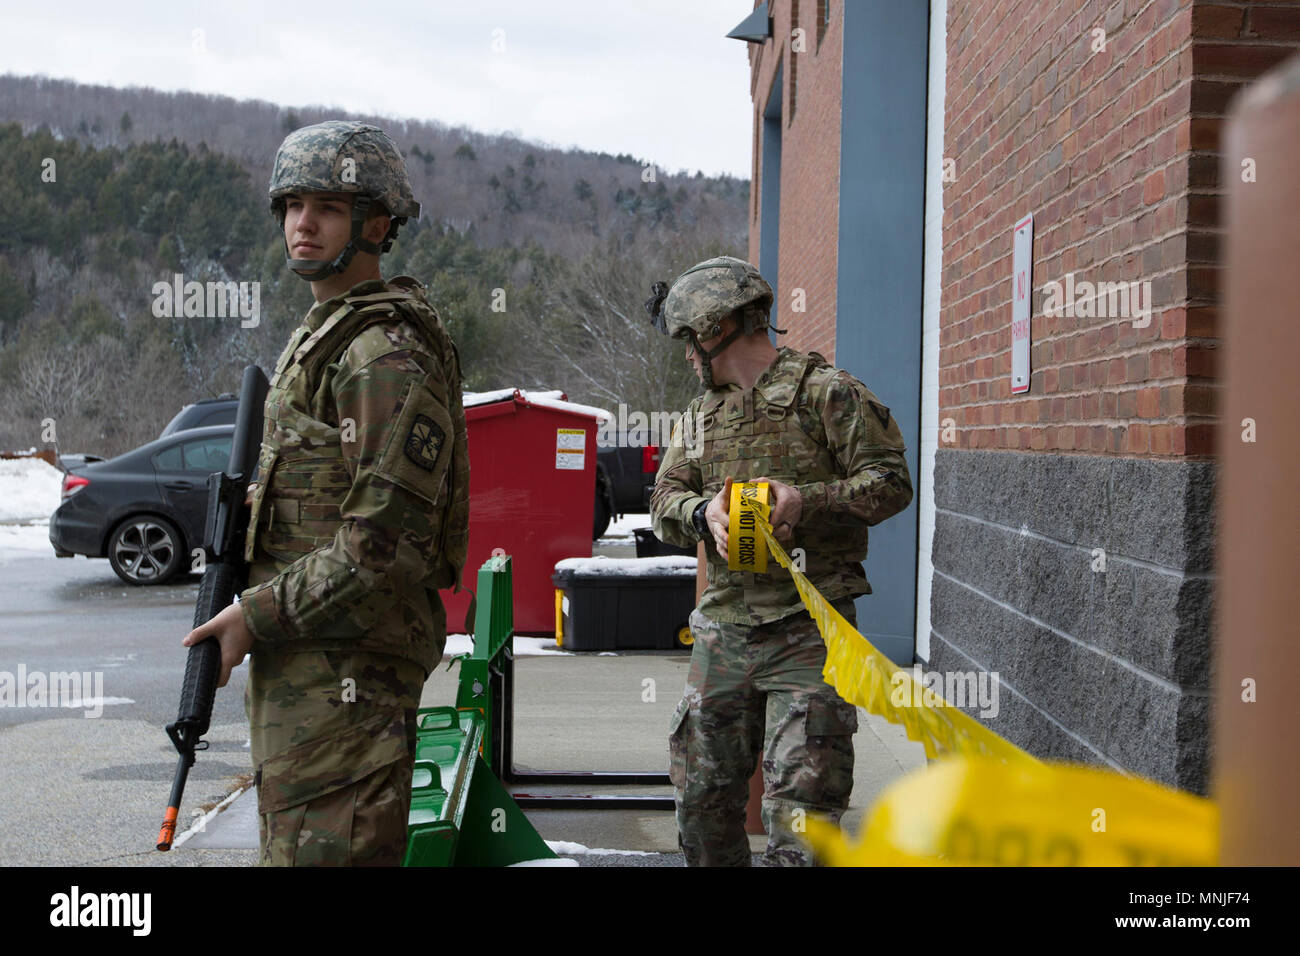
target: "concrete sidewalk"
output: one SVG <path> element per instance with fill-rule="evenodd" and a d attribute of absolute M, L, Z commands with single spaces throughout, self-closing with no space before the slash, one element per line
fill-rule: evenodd
<path fill-rule="evenodd" d="M 516 660 L 515 747 L 517 768 L 533 770 L 619 770 L 667 772 L 667 725 L 681 694 L 689 661 L 688 653 L 624 652 L 613 656 L 581 655 L 522 657 Z M 672 812 L 627 810 L 528 810 L 527 815 L 546 840 L 577 845 L 561 848 L 583 865 L 622 866 L 656 866 L 681 864 Z M 135 865 L 253 865 L 258 838 L 255 790 L 243 793 L 171 853 L 128 861 Z M 922 746 L 907 740 L 902 728 L 859 710 L 861 728 L 856 738 L 855 788 L 845 825 L 855 829 L 864 810 L 887 784 L 926 762 Z M 441 668 L 428 680 L 421 705 L 445 705 L 454 700 L 458 670 Z M 620 788 L 620 793 L 671 793 L 671 787 Z M 590 854 L 580 849 L 634 851 L 630 854 Z M 767 838 L 751 836 L 754 852 L 761 852 Z M 564 792 L 608 792 L 565 787 Z M 528 792 L 543 793 L 546 788 L 530 786 Z"/>

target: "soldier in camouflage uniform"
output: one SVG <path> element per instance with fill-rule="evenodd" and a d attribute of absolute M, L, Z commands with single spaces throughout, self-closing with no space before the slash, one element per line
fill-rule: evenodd
<path fill-rule="evenodd" d="M 377 257 L 389 248 L 397 227 L 419 214 L 399 151 L 381 130 L 365 124 L 332 121 L 296 130 L 280 146 L 270 184 L 271 209 L 284 230 L 289 268 L 311 282 L 316 301 L 280 356 L 265 406 L 265 429 L 246 542 L 250 586 L 235 605 L 189 635 L 185 643 L 216 635 L 224 646 L 221 684 L 251 646 L 246 698 L 260 814 L 261 860 L 264 865 L 399 865 L 405 848 L 415 745 L 415 716 L 424 682 L 441 657 L 447 633 L 439 588 L 459 587 L 467 547 L 468 463 L 458 352 L 418 281 L 406 276 L 382 280 Z"/>
<path fill-rule="evenodd" d="M 679 840 L 689 865 L 750 865 L 750 848 L 744 828 L 748 784 L 761 756 L 764 780 L 763 819 L 770 835 L 764 861 L 768 865 L 809 865 L 810 857 L 792 833 L 806 812 L 838 819 L 848 804 L 853 778 L 856 710 L 823 681 L 826 648 L 787 571 L 771 560 L 766 574 L 728 571 L 727 527 L 731 482 L 769 480 L 774 533 L 836 610 L 854 624 L 854 597 L 871 592 L 861 564 L 867 553 L 867 528 L 906 508 L 913 494 L 901 434 L 889 411 L 864 385 L 817 354 L 773 347 L 767 333 L 773 291 L 750 263 L 727 256 L 698 263 L 668 287 L 659 282 L 647 307 L 662 330 L 682 339 L 707 391 L 688 406 L 660 465 L 651 502 L 652 527 L 661 540 L 684 547 L 706 540 L 708 586 L 689 621 L 694 641 L 687 685 L 670 727 L 670 775 L 676 789 Z"/>

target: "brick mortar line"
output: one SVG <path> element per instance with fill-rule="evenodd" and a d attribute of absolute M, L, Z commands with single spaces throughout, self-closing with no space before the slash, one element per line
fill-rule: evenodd
<path fill-rule="evenodd" d="M 1074 105 L 1079 102 L 1085 101 L 1089 91 L 1104 84 L 1106 78 L 1123 68 L 1122 60 L 1104 74 L 1090 86 L 1083 88 L 1081 92 L 1063 106 L 1061 110 L 1047 117 L 1039 129 L 1048 131 L 1060 117 L 1068 115 Z M 1188 42 L 1177 51 L 1168 54 L 1154 65 L 1150 67 L 1119 91 L 1119 96 L 1132 90 L 1147 77 L 1162 70 L 1169 61 L 1174 59 L 1185 49 L 1191 48 Z M 1156 106 L 1165 100 L 1179 93 L 1184 85 L 1189 86 L 1197 77 L 1193 75 L 1182 79 L 1172 88 L 1162 93 L 1143 107 L 1144 111 Z M 1100 117 L 1103 112 L 1113 106 L 1113 100 L 1092 113 L 1084 117 L 1079 124 L 1070 123 L 1071 132 L 1078 132 L 1090 122 Z M 1115 162 L 1125 159 L 1157 137 L 1168 130 L 1163 128 L 1159 133 L 1151 135 L 1140 141 L 1116 158 Z M 1016 96 L 1003 110 L 993 117 L 987 127 L 990 133 L 999 121 L 1014 105 L 1019 96 Z M 1114 132 L 1122 130 L 1124 122 L 1117 126 L 1113 126 L 1106 130 L 1105 134 L 1091 142 L 1098 143 Z M 1056 89 L 1059 89 L 1066 80 L 1059 80 L 1057 86 L 1048 92 L 1045 98 L 1034 101 L 1038 103 L 1049 102 Z M 1001 136 L 996 143 L 990 143 L 990 151 L 1014 132 L 1014 125 L 1011 130 Z M 967 130 L 976 118 L 972 117 L 972 121 L 958 130 L 953 130 L 954 138 Z M 988 173 L 957 196 L 957 199 L 965 195 L 989 174 Z M 1080 186 L 1099 175 L 1105 170 L 1099 170 L 1079 182 Z M 949 132 L 945 126 L 945 142 Z M 1081 72 L 1082 67 L 1076 67 L 1075 72 Z M 1190 114 L 1190 97 L 1188 115 Z M 1058 140 L 1062 144 L 1065 140 Z M 1048 68 L 1053 64 L 1049 63 Z M 1175 154 L 1179 156 L 1184 154 Z"/>
<path fill-rule="evenodd" d="M 946 573 L 935 567 L 933 573 L 979 596 L 985 600 L 1075 645 L 1113 662 L 1147 681 L 1167 691 L 1182 696 L 1207 698 L 1211 695 L 1207 689 L 1185 688 L 1145 669 L 1109 651 L 1075 637 L 977 588 Z"/>
<path fill-rule="evenodd" d="M 1107 352 L 1088 358 L 1046 363 L 1036 367 L 1034 371 L 1050 368 L 1066 368 L 1119 358 L 1126 359 L 1142 355 L 1148 355 L 1161 348 L 1161 342 L 1171 349 L 1182 345 L 1207 346 L 1207 350 L 1218 351 L 1208 347 L 1221 345 L 1221 339 L 1202 336 L 1182 336 L 1175 339 L 1153 339 L 1147 348 L 1135 345 L 1117 352 Z M 987 358 L 996 358 L 1011 351 L 1009 346 L 990 353 L 984 353 L 971 357 L 957 360 L 946 365 L 940 365 L 940 370 L 959 367 L 967 363 Z M 971 341 L 978 336 L 970 336 L 955 343 L 940 343 L 940 351 Z M 1039 344 L 1060 341 L 1068 337 L 1064 334 L 1038 339 Z M 1004 376 L 1000 374 L 995 376 L 976 378 L 963 383 L 986 381 L 995 381 Z M 982 332 L 977 335 L 992 335 L 998 332 Z"/>
<path fill-rule="evenodd" d="M 1168 201 L 1176 203 L 1180 199 L 1194 196 L 1208 198 L 1221 198 L 1227 195 L 1225 188 L 1214 191 L 1192 191 L 1190 187 L 1175 193 L 1166 193 L 1159 203 L 1144 204 L 1136 211 L 1103 224 L 1101 232 L 1112 230 L 1115 226 L 1128 222 L 1133 222 L 1145 213 L 1152 213 L 1161 205 Z M 1203 227 L 1184 222 L 1174 224 L 1173 228 L 1140 243 L 1135 243 L 1112 255 L 1122 255 Z M 996 230 L 987 240 L 965 251 L 957 261 L 985 250 L 991 243 L 1003 241 L 1006 230 Z M 1014 203 L 1008 203 L 974 225 L 962 231 L 963 235 L 983 228 L 1000 214 L 1013 208 Z M 1094 231 L 1080 239 L 1070 241 L 1056 249 L 1053 254 L 1064 253 L 1096 238 L 1099 232 Z M 1036 231 L 1035 239 L 1050 232 L 1067 226 L 1072 220 L 1068 218 L 1057 219 L 1042 235 Z M 1082 209 L 1104 204 L 1114 198 L 1118 198 L 1118 193 L 1112 193 L 1101 199 L 1094 199 L 1088 207 L 1076 207 Z M 942 248 L 946 254 L 959 239 L 955 240 Z M 1055 194 L 1046 203 L 1064 198 L 1064 194 Z M 1219 229 L 1222 233 L 1223 227 L 1204 227 Z"/>
<path fill-rule="evenodd" d="M 1052 537 L 1032 530 L 1016 528 L 991 520 L 941 507 L 936 505 L 936 512 L 987 526 L 1012 535 L 1028 537 L 1064 547 L 1077 549 L 1091 556 L 1092 548 Z M 1217 579 L 1214 574 L 1207 572 L 1189 572 L 1104 549 L 1107 563 L 1114 560 L 1133 565 L 1165 576 L 1183 580 L 1196 581 L 1203 580 L 1212 581 Z"/>
<path fill-rule="evenodd" d="M 1123 458 L 1164 463 L 1214 463 L 1217 459 L 1209 453 L 1178 454 L 1172 453 L 1166 454 L 1145 452 L 1139 453 L 1128 451 L 1101 451 L 1073 448 L 1047 448 L 1039 449 L 1004 446 L 965 446 L 958 448 L 949 448 L 942 446 L 947 450 L 988 453 L 1029 455 L 1028 454 L 1115 459 Z"/>
<path fill-rule="evenodd" d="M 1038 706 L 1008 681 L 1004 680 L 999 671 L 999 685 L 1004 685 L 1013 695 L 1056 727 L 1065 735 L 1084 747 L 1100 760 L 1115 770 L 1127 775 L 1131 774 L 1094 745 L 1063 724 L 1052 715 Z M 932 635 L 944 643 L 951 651 L 982 670 L 992 673 L 990 669 L 980 662 L 976 660 L 931 626 L 930 630 Z"/>
<path fill-rule="evenodd" d="M 1096 171 L 1088 174 L 1076 183 L 1071 183 L 1071 187 L 1082 188 L 1090 181 L 1099 177 L 1110 168 L 1130 157 L 1176 126 L 1176 122 L 1174 125 L 1161 128 L 1158 132 L 1148 135 L 1102 166 Z M 1070 124 L 1070 134 L 1053 142 L 1053 148 L 1057 145 L 1062 145 L 1068 136 L 1080 132 L 1087 123 L 1099 117 L 1104 110 L 1110 108 L 1110 104 L 1076 124 Z M 1183 85 L 1190 85 L 1190 79 L 1182 82 L 1150 103 L 1148 109 L 1177 94 Z M 1123 122 L 1119 125 L 1108 128 L 1100 137 L 1096 137 L 1090 140 L 1090 145 L 1098 144 L 1114 133 L 1120 132 L 1122 136 Z M 994 171 L 982 175 L 963 192 L 954 195 L 954 199 L 959 199 L 964 197 L 975 189 L 979 184 L 993 175 Z M 1189 149 L 1185 152 L 1178 152 L 1163 166 L 1158 168 L 1163 169 L 1183 160 L 1192 153 Z M 1056 119 L 1068 113 L 1068 105 L 1038 129 L 1047 130 L 1054 125 Z M 1133 183 L 1126 183 L 1114 191 L 1105 195 L 1096 201 L 1103 202 Z M 991 143 L 989 149 L 981 157 L 996 148 L 1011 133 L 1010 131 L 995 143 Z M 1202 150 L 1198 152 L 1217 155 L 1214 151 Z M 1075 157 L 1083 155 L 1087 150 L 1080 150 Z M 1074 160 L 1066 161 L 1063 156 L 1062 161 L 1063 165 Z M 947 130 L 945 130 L 945 140 L 947 140 Z M 1047 154 L 1040 151 L 1039 156 Z M 1176 114 L 1181 119 L 1183 114 Z"/>
<path fill-rule="evenodd" d="M 1065 368 L 1118 358 L 1125 359 L 1141 355 L 1148 355 L 1164 347 L 1175 348 L 1179 346 L 1202 346 L 1207 351 L 1217 351 L 1222 342 L 1221 338 L 1202 336 L 1182 336 L 1172 339 L 1153 339 L 1147 347 L 1136 345 L 1114 352 L 1101 353 L 1095 356 L 1060 362 L 1050 362 L 1036 367 L 1035 370 L 1050 368 Z M 1011 351 L 1011 346 L 999 348 L 995 351 L 953 361 L 939 366 L 940 370 L 959 367 L 970 362 L 988 358 L 997 358 Z M 954 347 L 974 340 L 980 336 L 993 335 L 1005 330 L 995 330 L 975 334 L 951 343 L 939 343 L 940 350 Z M 1041 343 L 1055 342 L 1068 338 L 1064 333 L 1037 340 Z M 994 381 L 1004 376 L 999 374 L 994 376 L 974 378 L 969 382 Z"/>
<path fill-rule="evenodd" d="M 1176 276 L 1179 271 L 1188 267 L 1188 263 L 1185 262 L 1179 265 L 1160 270 L 1159 272 L 1154 273 L 1148 278 L 1136 280 L 1120 279 L 1113 280 L 1109 279 L 1091 280 L 1081 280 L 1095 283 L 1097 281 L 1111 282 L 1148 281 L 1154 283 L 1155 280 L 1167 276 Z M 1007 275 L 997 279 L 985 286 L 974 289 L 967 293 L 960 295 L 960 299 L 964 300 L 976 297 L 985 292 L 996 289 L 999 286 L 1011 281 L 1011 275 Z M 1186 303 L 1173 302 L 1163 304 L 1159 307 L 1152 307 L 1152 320 L 1157 313 L 1162 314 L 1167 311 L 1175 309 L 1189 307 Z M 977 311 L 985 312 L 1004 307 L 1010 303 L 1010 297 L 1005 303 L 1001 303 L 993 306 L 986 306 Z M 1031 314 L 1030 318 L 1037 316 L 1047 317 L 1040 311 Z M 1083 318 L 1088 319 L 1097 317 L 1061 316 L 1063 318 Z M 1118 316 L 1113 318 L 1123 319 L 1130 322 L 1132 321 L 1132 317 L 1126 317 Z M 1075 268 L 1067 271 L 1078 275 L 1079 269 Z M 1036 291 L 1040 291 L 1047 282 L 1044 282 Z M 958 303 L 951 303 L 950 307 L 956 307 Z M 969 318 L 978 313 L 973 313 L 965 318 Z M 940 309 L 942 311 L 943 306 L 941 302 Z M 1063 281 L 1061 280 L 1046 280 L 1049 281 Z M 941 276 L 941 289 L 943 284 Z M 1092 301 L 1096 301 L 1095 295 Z M 1216 302 L 1210 304 L 1218 304 Z M 1102 327 L 1099 324 L 1098 328 Z M 1190 299 L 1192 297 L 1185 297 Z M 964 321 L 964 319 L 958 321 Z"/>
<path fill-rule="evenodd" d="M 1144 351 L 1136 350 L 1113 355 L 1100 355 L 1095 358 L 1078 360 L 1078 362 L 1044 363 L 1031 369 L 1031 373 L 1048 371 L 1048 369 L 1076 368 L 1098 362 L 1109 362 L 1113 359 L 1127 360 L 1140 355 L 1150 355 L 1158 349 L 1149 349 Z M 998 372 L 990 376 L 977 375 L 958 382 L 939 382 L 939 389 L 959 388 L 966 385 L 992 384 L 1009 376 L 1007 372 Z M 987 355 L 978 355 L 940 366 L 940 373 L 985 359 L 996 359 L 1009 353 L 1010 349 L 1002 349 Z M 1150 385 L 1157 381 L 1172 385 L 1178 383 L 1165 378 L 1144 378 L 1139 382 L 1124 381 L 1113 384 L 1089 386 L 1089 391 L 1104 388 L 1118 389 L 1125 385 Z M 1186 378 L 1188 385 L 1201 385 L 1216 384 L 1222 379 L 1217 376 L 1201 375 L 1179 375 L 1172 378 Z M 1157 339 L 1157 341 L 1186 342 L 1186 339 Z M 1204 351 L 1219 351 L 1216 349 L 1207 349 Z"/>
<path fill-rule="evenodd" d="M 958 424 L 954 422 L 954 427 L 968 434 L 996 432 L 1001 429 L 1016 431 L 1023 429 L 1035 429 L 1043 431 L 1049 428 L 1062 428 L 1067 429 L 1100 427 L 1109 428 L 1129 427 L 1133 425 L 1144 425 L 1150 428 L 1164 425 L 1185 428 L 1198 425 L 1218 425 L 1222 419 L 1210 419 L 1204 416 L 1175 416 L 1162 419 L 1123 419 L 1105 418 L 1089 421 L 1008 422 L 991 424 Z M 1017 446 L 1005 446 L 1004 450 L 1040 453 L 1049 449 L 1028 449 Z M 1155 452 L 1146 452 L 1142 455 L 1183 458 L 1187 454 L 1172 451 L 1163 456 Z M 954 450 L 965 446 L 952 446 L 940 441 L 938 448 Z M 1089 449 L 1072 448 L 1068 450 L 1099 454 Z M 1194 417 L 1196 421 L 1178 421 L 1174 419 Z M 1118 454 L 1112 451 L 1107 454 Z"/>
<path fill-rule="evenodd" d="M 1030 31 L 1026 31 L 1020 44 L 1013 50 L 1009 52 L 1003 51 L 988 51 L 987 48 L 993 41 L 993 35 L 990 35 L 989 39 L 977 50 L 971 52 L 971 60 L 982 60 L 987 62 L 993 59 L 992 53 L 998 53 L 1001 55 L 1005 55 L 1008 60 L 1012 60 L 1029 42 L 1030 35 Z M 964 93 L 974 85 L 976 77 L 979 72 L 978 68 L 973 71 L 971 78 L 962 89 L 958 91 L 954 97 L 945 97 L 946 101 L 950 101 L 954 99 L 961 99 Z M 1049 21 L 1065 4 L 1065 0 L 1057 0 L 1057 2 L 1050 12 L 1044 19 Z M 1055 57 L 1049 57 L 1046 69 L 1051 67 L 1058 59 L 1062 59 L 1065 55 L 1069 45 L 1067 44 L 1065 49 Z M 1144 11 L 1152 6 L 1158 0 L 1149 0 L 1142 8 L 1133 15 L 1132 20 L 1135 21 Z M 1053 35 L 1063 33 L 1065 26 L 1074 17 L 1066 17 L 1057 27 L 1053 32 Z M 1030 63 L 1026 62 L 1021 68 L 1013 73 L 1010 79 L 1011 84 L 1014 85 L 1014 80 L 1024 69 L 1028 69 Z M 972 99 L 962 111 L 963 112 L 978 101 L 972 98 Z M 1086 33 L 1088 28 L 1085 27 L 1083 31 L 1079 33 L 1078 39 L 1081 39 Z M 947 62 L 951 65 L 954 58 L 950 55 Z M 945 111 L 945 140 L 946 138 L 946 109 Z M 1052 92 L 1054 92 L 1057 87 L 1054 87 Z M 1009 104 L 1006 109 L 1011 108 Z M 992 19 L 991 16 L 985 19 Z M 1051 37 L 1049 36 L 1049 46 Z M 1000 118 L 1001 113 L 997 114 Z M 958 117 L 954 116 L 954 120 Z M 1058 88 L 1060 84 L 1058 81 Z"/>
<path fill-rule="evenodd" d="M 1100 281 L 1104 281 L 1108 282 L 1113 281 L 1119 282 L 1138 281 L 1149 281 L 1154 283 L 1155 280 L 1167 276 L 1176 276 L 1180 270 L 1188 268 L 1191 263 L 1185 261 L 1177 265 L 1167 268 L 1163 268 L 1157 272 L 1153 273 L 1149 278 L 1136 280 L 1121 279 L 1113 280 L 1109 279 L 1091 280 L 1082 280 L 1093 282 Z M 997 279 L 984 286 L 979 287 L 960 295 L 960 300 L 964 300 L 974 298 L 982 293 L 994 290 L 999 286 L 1010 281 L 1010 275 Z M 1112 257 L 1125 255 L 1130 251 L 1137 251 L 1147 248 L 1156 243 L 1162 242 L 1179 234 L 1174 232 L 1157 239 L 1152 239 L 1143 246 L 1112 255 Z M 1162 304 L 1158 309 L 1158 313 L 1162 314 L 1166 311 L 1179 308 L 1188 308 L 1187 304 L 1176 302 Z M 999 305 L 983 307 L 980 311 L 989 311 L 997 308 L 1001 308 L 1010 303 L 1009 297 L 1006 304 L 1000 303 Z M 1045 280 L 1037 290 L 1041 292 L 1047 281 L 1062 281 L 1060 280 Z M 1077 267 L 1066 271 L 1071 273 L 1078 274 L 1080 270 Z M 1036 315 L 1043 316 L 1043 312 L 1039 311 L 1035 313 L 1031 313 L 1031 320 Z M 1125 319 L 1132 322 L 1132 317 L 1126 317 L 1118 316 L 1113 318 Z M 1072 318 L 1101 318 L 1096 316 L 1090 317 L 1082 317 L 1076 316 Z M 1157 310 L 1154 306 L 1152 309 L 1152 315 L 1157 314 Z M 941 289 L 944 287 L 943 279 L 940 275 Z M 950 303 L 948 307 L 956 307 L 957 303 Z M 954 268 L 960 263 L 950 263 Z M 1090 266 L 1083 266 L 1085 270 L 1091 268 Z M 940 309 L 942 311 L 943 306 L 941 302 Z M 959 279 L 954 280 L 955 283 L 961 280 Z M 1097 271 L 1100 271 L 1100 267 L 1097 267 Z M 1071 318 L 1068 316 L 1061 316 L 1067 318 Z M 1190 299 L 1192 297 L 1188 296 L 1186 298 Z M 1096 298 L 1094 295 L 1094 303 Z M 1060 250 L 1063 252 L 1067 250 Z"/>
<path fill-rule="evenodd" d="M 1160 205 L 1190 197 L 1220 198 L 1227 195 L 1226 189 L 1209 190 L 1199 189 L 1194 190 L 1189 186 L 1176 192 L 1166 192 L 1159 202 L 1150 204 L 1145 203 L 1135 211 L 1103 225 L 1101 231 L 1107 231 L 1122 223 L 1134 221 L 1145 213 L 1153 213 Z M 1128 247 L 1119 254 L 1149 245 L 1199 227 L 1186 222 L 1181 222 L 1158 238 L 1154 237 L 1142 244 Z M 995 210 L 977 223 L 964 230 L 963 234 L 975 232 L 987 226 L 1003 213 L 1013 209 L 1015 203 L 1011 202 Z M 983 251 L 992 243 L 1002 241 L 1006 230 L 995 230 L 988 239 L 964 252 L 960 258 Z M 1103 197 L 1093 199 L 1088 206 L 1078 206 L 1075 211 L 1105 204 L 1113 199 L 1118 199 L 1124 188 L 1140 184 L 1130 182 Z M 1094 231 L 1080 239 L 1071 241 L 1059 247 L 1055 252 L 1064 252 L 1096 238 L 1099 233 Z M 1072 220 L 1067 217 L 1055 221 L 1047 232 L 1067 226 Z M 1057 199 L 1065 200 L 1065 193 L 1057 193 L 1046 201 L 1044 206 Z M 1181 154 L 1164 167 L 1185 161 L 1187 155 Z M 946 253 L 957 240 L 943 248 Z M 1036 229 L 1035 239 L 1040 236 Z M 1094 175 L 1100 176 L 1104 169 Z M 1122 161 L 1122 157 L 1114 162 Z"/>

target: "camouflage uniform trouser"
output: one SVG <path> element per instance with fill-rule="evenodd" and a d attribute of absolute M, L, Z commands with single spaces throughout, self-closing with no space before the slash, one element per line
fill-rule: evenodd
<path fill-rule="evenodd" d="M 751 854 L 745 823 L 749 784 L 761 752 L 764 783 L 762 818 L 770 836 L 763 862 L 767 865 L 811 865 L 813 859 L 791 830 L 805 813 L 819 814 L 837 821 L 848 805 L 853 782 L 853 734 L 857 729 L 857 713 L 821 677 L 827 650 L 814 621 L 806 611 L 756 627 L 714 622 L 696 610 L 689 619 L 694 642 L 686 689 L 672 721 L 669 743 L 671 779 L 675 787 L 679 841 L 689 866 L 748 866 Z M 852 624 L 856 619 L 852 597 L 831 603 Z"/>
<path fill-rule="evenodd" d="M 357 865 L 400 866 L 404 855 L 415 750 L 415 717 L 426 675 L 419 665 L 399 658 L 371 653 L 308 651 L 287 653 L 257 645 L 252 653 L 245 699 L 259 802 L 260 865 L 269 866 Z"/>

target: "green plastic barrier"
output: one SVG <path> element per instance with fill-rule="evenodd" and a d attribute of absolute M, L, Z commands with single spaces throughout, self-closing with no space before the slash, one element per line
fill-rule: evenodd
<path fill-rule="evenodd" d="M 404 866 L 502 866 L 524 861 L 556 857 L 505 789 L 482 754 L 491 752 L 491 723 L 491 706 L 486 706 L 488 678 L 493 659 L 509 645 L 513 630 L 512 586 L 510 557 L 493 557 L 480 568 L 474 652 L 462 660 L 456 707 L 422 708 L 418 714 L 416 755 Z"/>

